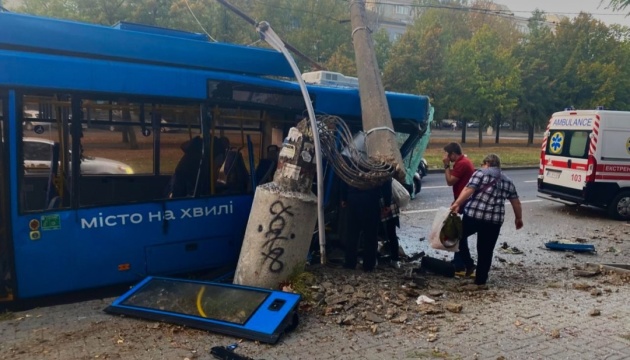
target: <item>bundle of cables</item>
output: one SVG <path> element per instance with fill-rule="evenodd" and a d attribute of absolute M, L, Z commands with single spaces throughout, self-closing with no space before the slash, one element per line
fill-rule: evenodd
<path fill-rule="evenodd" d="M 332 164 L 336 174 L 345 182 L 354 187 L 361 189 L 370 189 L 378 186 L 382 184 L 393 176 L 395 169 L 392 165 L 382 162 L 372 160 L 367 155 L 367 144 L 364 140 L 365 149 L 360 149 L 349 128 L 343 120 L 337 116 L 323 115 L 317 115 L 318 127 L 322 153 L 330 164 Z"/>

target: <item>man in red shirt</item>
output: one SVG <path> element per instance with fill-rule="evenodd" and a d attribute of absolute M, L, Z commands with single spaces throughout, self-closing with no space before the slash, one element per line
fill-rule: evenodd
<path fill-rule="evenodd" d="M 445 173 L 445 178 L 448 185 L 453 187 L 454 200 L 457 199 L 462 191 L 466 186 L 475 170 L 474 166 L 468 157 L 463 154 L 460 144 L 453 142 L 448 144 L 444 148 L 445 154 L 443 158 Z M 460 275 L 470 276 L 474 273 L 475 267 L 474 265 L 466 267 L 461 257 L 467 255 L 470 259 L 470 252 L 466 237 L 459 242 L 459 251 L 454 253 L 453 263 L 457 273 L 463 273 Z M 451 162 L 453 165 L 451 170 Z"/>

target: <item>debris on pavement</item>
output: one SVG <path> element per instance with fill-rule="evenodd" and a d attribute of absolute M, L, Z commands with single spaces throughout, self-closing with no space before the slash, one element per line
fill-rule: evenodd
<path fill-rule="evenodd" d="M 424 295 L 422 295 L 417 298 L 416 303 L 419 305 L 425 303 L 432 304 L 436 301 Z"/>
<path fill-rule="evenodd" d="M 556 241 L 551 241 L 544 244 L 547 249 L 554 250 L 564 251 L 583 252 L 596 252 L 594 245 L 590 244 L 583 244 L 566 240 L 558 240 Z"/>
<path fill-rule="evenodd" d="M 630 275 L 630 265 L 628 264 L 601 264 L 598 266 L 602 269 L 611 271 L 617 273 L 621 275 Z"/>
<path fill-rule="evenodd" d="M 254 359 L 246 356 L 240 355 L 234 352 L 234 351 L 238 345 L 237 344 L 233 344 L 228 346 L 216 346 L 211 349 L 211 354 L 214 358 L 222 360 L 254 360 Z"/>
<path fill-rule="evenodd" d="M 454 303 L 447 303 L 445 307 L 449 312 L 456 313 L 461 313 L 463 309 L 463 305 L 462 304 Z"/>
<path fill-rule="evenodd" d="M 593 277 L 601 274 L 601 270 L 600 266 L 594 264 L 588 263 L 583 267 L 580 266 L 576 266 L 573 271 L 574 276 L 579 277 Z"/>

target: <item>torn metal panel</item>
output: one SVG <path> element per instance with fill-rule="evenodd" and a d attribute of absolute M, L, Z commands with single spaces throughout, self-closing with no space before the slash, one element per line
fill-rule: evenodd
<path fill-rule="evenodd" d="M 301 296 L 297 294 L 243 286 L 181 279 L 154 277 L 148 277 L 112 303 L 105 311 L 114 314 L 120 314 L 183 325 L 249 339 L 270 343 L 276 343 L 281 335 L 287 330 L 297 325 L 297 309 Z"/>

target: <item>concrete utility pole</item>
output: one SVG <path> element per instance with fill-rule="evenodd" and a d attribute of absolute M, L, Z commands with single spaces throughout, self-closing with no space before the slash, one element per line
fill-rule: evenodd
<path fill-rule="evenodd" d="M 296 127 L 291 128 L 279 156 L 279 163 L 272 183 L 257 186 L 234 279 L 235 284 L 277 289 L 295 273 L 297 268 L 301 271 L 305 265 L 317 218 L 317 198 L 312 192 L 312 184 L 316 171 L 315 155 L 316 150 L 313 140 L 313 134 L 308 120 L 303 120 Z"/>
<path fill-rule="evenodd" d="M 350 6 L 352 33 L 352 39 L 354 46 L 361 104 L 363 129 L 366 133 L 366 141 L 369 157 L 376 161 L 381 161 L 392 165 L 396 170 L 396 178 L 404 182 L 405 176 L 405 169 L 393 129 L 391 116 L 383 87 L 374 49 L 371 31 L 366 25 L 365 18 L 365 0 L 352 0 Z"/>

